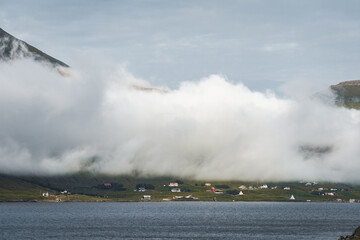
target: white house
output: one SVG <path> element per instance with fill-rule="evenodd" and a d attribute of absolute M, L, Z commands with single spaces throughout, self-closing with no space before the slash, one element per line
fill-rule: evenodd
<path fill-rule="evenodd" d="M 261 189 L 268 189 L 268 185 L 265 184 L 259 187 Z"/>
<path fill-rule="evenodd" d="M 181 189 L 179 188 L 175 188 L 171 189 L 171 192 L 181 192 Z"/>
<path fill-rule="evenodd" d="M 288 187 L 284 187 L 283 190 L 290 190 L 292 188 Z"/>
<path fill-rule="evenodd" d="M 151 195 L 143 195 L 143 200 L 151 200 Z"/>
<path fill-rule="evenodd" d="M 240 196 L 245 194 L 241 191 L 240 191 L 238 195 L 240 195 Z"/>
<path fill-rule="evenodd" d="M 178 185 L 178 183 L 176 182 L 170 182 L 169 187 L 177 187 Z"/>
<path fill-rule="evenodd" d="M 210 185 L 211 187 L 211 183 L 207 182 L 206 184 L 205 182 L 205 186 L 209 187 Z"/>

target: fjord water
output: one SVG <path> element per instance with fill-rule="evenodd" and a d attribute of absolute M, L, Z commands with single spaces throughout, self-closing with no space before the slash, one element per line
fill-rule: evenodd
<path fill-rule="evenodd" d="M 337 239 L 341 235 L 349 235 L 360 223 L 360 204 L 330 203 L 291 203 L 269 202 L 151 202 L 117 203 L 64 202 L 62 203 L 0 203 L 0 239 L 7 239 L 278 239 Z"/>

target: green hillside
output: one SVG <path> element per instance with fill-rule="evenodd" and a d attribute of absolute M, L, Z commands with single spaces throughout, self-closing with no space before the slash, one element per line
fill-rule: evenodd
<path fill-rule="evenodd" d="M 359 111 L 360 107 L 360 80 L 355 80 L 353 81 L 345 81 L 335 85 L 332 85 L 331 88 L 335 94 L 336 98 L 336 104 L 339 106 L 343 106 L 349 108 L 358 109 Z"/>
<path fill-rule="evenodd" d="M 14 176 L 0 175 L 0 200 L 5 201 L 27 201 L 31 200 L 44 201 L 58 200 L 59 201 L 140 201 L 146 195 L 151 195 L 151 201 L 161 201 L 165 200 L 178 201 L 213 201 L 215 197 L 217 201 L 341 201 L 348 201 L 351 199 L 360 199 L 360 187 L 355 185 L 339 183 L 329 183 L 279 182 L 262 182 L 230 181 L 207 181 L 212 186 L 206 186 L 205 181 L 186 179 L 181 179 L 170 177 L 161 177 L 145 178 L 129 176 L 110 176 L 87 173 L 84 172 L 70 175 L 56 176 Z M 41 192 L 48 192 L 55 197 L 42 197 Z M 179 186 L 173 187 L 168 186 L 172 182 L 177 182 Z M 182 192 L 170 192 L 175 188 L 179 188 Z M 242 185 L 246 186 L 247 189 L 238 189 Z M 267 185 L 267 188 L 261 189 L 261 185 Z M 295 200 L 290 200 L 291 195 L 294 195 Z M 215 192 L 210 192 L 213 187 L 217 191 Z M 192 196 L 196 199 L 188 198 L 184 197 Z M 238 195 L 241 190 L 244 195 Z M 285 190 L 288 186 L 289 190 Z M 174 198 L 178 195 L 178 199 Z"/>

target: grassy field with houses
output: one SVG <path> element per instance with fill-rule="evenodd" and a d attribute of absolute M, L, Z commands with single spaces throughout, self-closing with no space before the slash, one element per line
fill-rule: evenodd
<path fill-rule="evenodd" d="M 86 173 L 78 173 L 78 174 L 59 176 L 16 176 L 0 175 L 0 201 L 215 201 L 267 201 L 343 201 L 347 202 L 360 200 L 360 187 L 356 185 L 340 183 L 318 182 L 257 182 L 235 181 L 205 181 L 186 179 L 182 179 L 171 177 L 159 177 L 145 178 L 129 176 L 111 176 Z M 293 194 L 295 199 L 290 199 Z"/>

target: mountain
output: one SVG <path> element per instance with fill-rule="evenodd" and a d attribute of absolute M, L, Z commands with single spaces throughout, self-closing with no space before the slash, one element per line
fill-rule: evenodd
<path fill-rule="evenodd" d="M 48 63 L 54 67 L 69 67 L 68 65 L 61 61 L 50 56 L 38 49 L 27 43 L 23 41 L 18 39 L 0 28 L 0 62 L 1 60 L 5 61 L 12 60 L 24 57 L 27 58 L 34 58 L 36 61 Z"/>
<path fill-rule="evenodd" d="M 349 108 L 360 109 L 360 80 L 351 80 L 353 81 L 348 81 L 340 82 L 339 84 L 333 85 L 331 87 L 332 91 L 335 93 L 337 106 L 338 105 L 343 106 Z"/>

